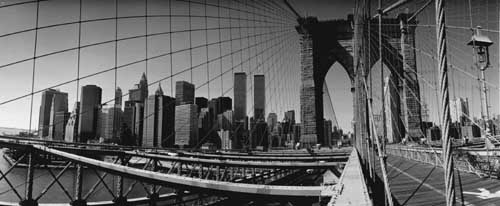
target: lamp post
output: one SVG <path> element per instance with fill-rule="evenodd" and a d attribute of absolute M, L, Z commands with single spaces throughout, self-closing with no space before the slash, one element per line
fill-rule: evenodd
<path fill-rule="evenodd" d="M 482 114 L 482 118 L 485 123 L 484 124 L 487 136 L 490 130 L 488 121 L 490 120 L 489 113 L 488 98 L 485 74 L 485 70 L 490 66 L 489 51 L 489 47 L 494 43 L 486 36 L 482 35 L 480 31 L 481 27 L 478 26 L 470 41 L 466 44 L 472 46 L 477 55 L 476 58 L 476 63 L 480 69 L 481 75 L 481 84 L 483 96 L 481 99 L 481 105 L 483 109 L 484 113 Z"/>

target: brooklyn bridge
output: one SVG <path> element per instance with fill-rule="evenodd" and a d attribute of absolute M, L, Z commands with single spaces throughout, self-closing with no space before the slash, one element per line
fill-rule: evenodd
<path fill-rule="evenodd" d="M 0 2 L 0 166 L 0 205 L 38 206 L 43 205 L 321 205 L 500 205 L 500 0 L 494 0 L 244 0 L 8 0 Z"/>

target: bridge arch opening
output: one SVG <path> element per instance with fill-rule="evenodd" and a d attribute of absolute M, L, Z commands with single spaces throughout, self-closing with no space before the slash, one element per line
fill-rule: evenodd
<path fill-rule="evenodd" d="M 324 107 L 324 116 L 325 120 L 329 120 L 333 114 L 334 115 L 337 123 L 337 128 L 341 129 L 345 132 L 349 131 L 352 132 L 352 126 L 351 126 L 354 114 L 353 111 L 353 94 L 351 90 L 352 84 L 348 74 L 340 63 L 336 62 L 329 69 L 325 76 L 325 83 L 328 88 L 328 95 L 331 99 L 326 99 L 327 95 L 324 95 L 323 103 Z M 330 108 L 329 101 L 332 108 Z"/>

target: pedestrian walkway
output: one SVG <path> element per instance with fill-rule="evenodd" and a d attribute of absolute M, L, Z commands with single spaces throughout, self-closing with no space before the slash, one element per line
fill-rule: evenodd
<path fill-rule="evenodd" d="M 432 165 L 414 161 L 392 155 L 388 155 L 387 166 L 388 177 L 393 197 L 397 205 L 413 206 L 416 205 L 428 206 L 433 205 L 445 205 L 445 201 L 443 173 L 443 169 Z M 455 186 L 457 201 L 457 205 L 465 205 L 488 206 L 500 205 L 500 180 L 487 178 L 481 178 L 474 174 L 461 172 L 455 170 Z M 381 178 L 381 171 L 377 164 L 377 174 Z"/>

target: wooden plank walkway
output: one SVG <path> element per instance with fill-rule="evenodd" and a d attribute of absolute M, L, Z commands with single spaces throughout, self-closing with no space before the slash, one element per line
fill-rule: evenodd
<path fill-rule="evenodd" d="M 442 168 L 392 155 L 388 155 L 387 164 L 388 176 L 392 193 L 398 205 L 412 206 L 417 205 L 427 206 L 434 205 L 445 205 L 443 172 Z M 495 206 L 500 204 L 500 180 L 487 178 L 481 178 L 474 174 L 455 171 L 455 187 L 457 198 L 457 205 Z M 381 172 L 377 164 L 377 174 L 381 179 Z"/>

